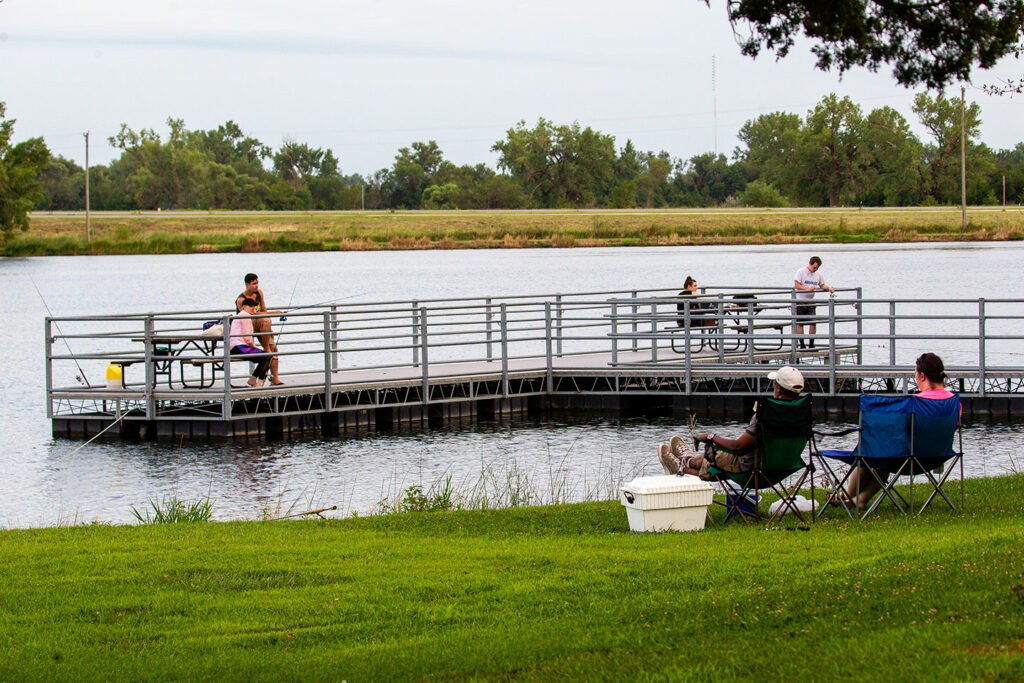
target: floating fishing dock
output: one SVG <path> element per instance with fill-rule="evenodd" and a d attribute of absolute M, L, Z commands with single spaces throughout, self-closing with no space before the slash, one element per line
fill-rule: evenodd
<path fill-rule="evenodd" d="M 98 434 L 129 439 L 198 438 L 319 437 L 412 424 L 429 427 L 467 418 L 483 420 L 514 412 L 590 411 L 629 415 L 685 415 L 691 412 L 741 416 L 771 387 L 766 375 L 775 365 L 799 365 L 820 414 L 855 417 L 860 393 L 906 394 L 914 390 L 913 360 L 924 351 L 938 352 L 946 362 L 951 388 L 961 393 L 967 415 L 1024 415 L 1024 302 L 1017 300 L 864 299 L 860 289 L 838 290 L 833 298 L 819 293 L 813 318 L 798 318 L 790 289 L 720 287 L 703 289 L 695 298 L 664 289 L 464 299 L 350 303 L 299 307 L 273 319 L 284 386 L 247 387 L 250 364 L 230 355 L 230 311 L 202 311 L 46 318 L 45 327 L 47 409 L 54 436 L 90 439 Z M 797 323 L 816 324 L 815 347 L 804 347 L 794 330 Z M 202 324 L 216 319 L 222 327 L 204 333 Z"/>

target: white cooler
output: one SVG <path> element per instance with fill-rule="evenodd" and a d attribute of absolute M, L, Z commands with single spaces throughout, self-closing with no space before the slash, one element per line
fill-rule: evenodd
<path fill-rule="evenodd" d="M 663 476 L 639 477 L 623 485 L 620 492 L 620 499 L 626 510 L 631 530 L 640 532 L 661 531 L 690 531 L 704 529 L 707 509 L 712 504 L 713 486 L 693 475 L 669 475 Z"/>

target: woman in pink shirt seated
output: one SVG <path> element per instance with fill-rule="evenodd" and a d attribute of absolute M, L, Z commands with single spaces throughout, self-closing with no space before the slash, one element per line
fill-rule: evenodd
<path fill-rule="evenodd" d="M 231 342 L 231 355 L 264 354 L 264 350 L 254 347 L 253 330 L 253 322 L 250 317 L 253 313 L 257 301 L 247 298 L 241 302 L 241 311 L 232 321 L 230 330 Z M 251 359 L 257 365 L 247 383 L 251 387 L 262 386 L 265 382 L 268 369 L 272 369 L 273 375 L 277 377 L 277 368 L 278 358 L 264 357 Z M 274 385 L 283 384 L 283 382 L 277 381 Z"/>
<path fill-rule="evenodd" d="M 937 400 L 945 400 L 955 396 L 945 388 L 946 375 L 943 362 L 940 357 L 933 353 L 925 353 L 916 359 L 915 370 L 915 378 L 919 391 L 916 395 L 922 399 Z M 880 489 L 879 483 L 866 468 L 860 467 L 854 469 L 849 478 L 844 497 L 848 505 L 854 505 L 860 509 L 866 508 L 872 498 Z"/>

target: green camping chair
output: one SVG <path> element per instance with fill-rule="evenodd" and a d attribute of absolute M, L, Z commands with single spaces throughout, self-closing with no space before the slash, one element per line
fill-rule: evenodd
<path fill-rule="evenodd" d="M 753 469 L 749 472 L 733 473 L 711 467 L 710 471 L 726 489 L 726 522 L 735 515 L 748 524 L 752 519 L 760 521 L 757 493 L 763 489 L 772 489 L 783 502 L 768 521 L 769 525 L 790 510 L 802 521 L 808 521 L 795 504 L 795 496 L 814 469 L 810 459 L 813 419 L 811 395 L 805 394 L 792 401 L 771 398 L 759 399 L 757 410 L 758 417 Z M 725 482 L 734 482 L 741 490 L 736 494 L 728 492 L 730 486 Z M 784 481 L 799 473 L 799 477 L 791 486 Z M 812 502 L 814 499 L 814 480 L 810 477 Z M 802 453 L 808 448 L 808 457 L 805 462 Z M 730 452 L 715 445 L 715 450 Z M 748 502 L 753 495 L 752 505 Z"/>

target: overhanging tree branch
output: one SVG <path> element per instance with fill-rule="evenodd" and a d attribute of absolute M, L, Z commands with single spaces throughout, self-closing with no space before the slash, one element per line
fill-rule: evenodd
<path fill-rule="evenodd" d="M 808 38 L 819 69 L 837 69 L 841 74 L 856 65 L 875 71 L 885 64 L 891 65 L 895 79 L 905 87 L 922 84 L 938 90 L 956 80 L 969 81 L 973 70 L 990 68 L 1001 58 L 1019 51 L 1019 43 L 1024 32 L 1024 0 L 727 0 L 727 10 L 743 54 L 756 57 L 763 49 L 774 51 L 780 59 L 787 55 L 798 37 Z M 745 37 L 739 34 L 739 25 L 747 25 L 751 31 Z"/>

